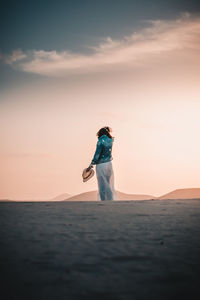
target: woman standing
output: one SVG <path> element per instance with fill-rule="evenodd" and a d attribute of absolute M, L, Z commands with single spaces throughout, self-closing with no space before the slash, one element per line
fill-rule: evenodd
<path fill-rule="evenodd" d="M 95 164 L 96 166 L 96 173 L 98 184 L 98 200 L 117 200 L 116 194 L 114 188 L 114 176 L 112 164 L 112 148 L 114 139 L 115 138 L 111 136 L 111 131 L 113 130 L 109 127 L 103 127 L 97 132 L 98 142 L 97 140 L 96 150 L 93 158 L 87 170 L 88 172 Z"/>

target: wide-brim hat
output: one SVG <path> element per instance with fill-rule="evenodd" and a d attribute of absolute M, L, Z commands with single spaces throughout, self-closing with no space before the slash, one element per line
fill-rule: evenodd
<path fill-rule="evenodd" d="M 95 171 L 91 168 L 88 172 L 86 167 L 83 171 L 82 175 L 83 181 L 84 182 L 88 181 L 91 177 L 93 177 L 95 172 L 93 172 Z"/>

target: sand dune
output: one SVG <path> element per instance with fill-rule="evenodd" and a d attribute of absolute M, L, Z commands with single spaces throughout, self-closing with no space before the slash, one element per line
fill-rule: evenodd
<path fill-rule="evenodd" d="M 158 199 L 197 199 L 199 198 L 200 200 L 200 188 L 187 188 L 185 189 L 177 189 L 171 192 L 157 198 Z"/>
<path fill-rule="evenodd" d="M 124 201 L 123 200 L 127 201 L 128 200 L 146 200 L 155 199 L 159 200 L 164 199 L 200 199 L 200 188 L 188 188 L 184 189 L 178 189 L 161 196 L 157 197 L 153 196 L 154 195 L 134 194 L 128 194 L 118 191 L 117 190 L 118 200 Z M 64 201 L 95 201 L 97 198 L 97 191 L 91 191 L 89 192 L 81 193 L 71 197 L 65 198 Z"/>
<path fill-rule="evenodd" d="M 89 191 L 91 192 L 87 192 L 76 195 L 67 199 L 64 200 L 66 201 L 93 201 L 97 200 L 97 191 Z M 155 197 L 151 195 L 135 194 L 128 194 L 117 191 L 118 199 L 119 200 L 147 200 L 155 198 Z"/>
<path fill-rule="evenodd" d="M 62 201 L 67 199 L 73 196 L 67 193 L 62 193 L 64 194 L 61 194 L 49 200 L 50 201 Z"/>
<path fill-rule="evenodd" d="M 183 189 L 177 189 L 173 191 L 158 197 L 152 196 L 154 195 L 136 194 L 129 194 L 118 191 L 117 190 L 118 200 L 122 201 L 135 200 L 148 200 L 153 199 L 157 200 L 172 199 L 200 199 L 200 188 L 187 188 Z M 78 194 L 73 196 L 67 193 L 64 193 L 57 196 L 53 198 L 44 200 L 23 200 L 24 201 L 22 202 L 29 201 L 35 202 L 38 201 L 48 201 L 52 202 L 61 201 L 96 201 L 97 199 L 97 191 L 88 191 L 90 192 L 86 192 Z M 22 200 L 21 200 L 0 199 L 0 202 L 6 202 L 11 201 L 16 202 L 20 201 L 21 202 Z"/>

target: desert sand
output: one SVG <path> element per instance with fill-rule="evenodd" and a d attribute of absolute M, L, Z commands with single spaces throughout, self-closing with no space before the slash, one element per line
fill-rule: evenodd
<path fill-rule="evenodd" d="M 97 193 L 97 189 L 96 191 L 92 191 L 86 192 L 76 195 L 67 198 L 62 201 L 96 201 L 94 200 L 98 201 L 97 198 L 98 200 Z M 131 200 L 148 200 L 153 198 L 155 197 L 151 195 L 139 194 L 129 194 L 118 191 L 116 191 L 118 200 L 124 201 Z"/>
<path fill-rule="evenodd" d="M 118 191 L 116 191 L 118 200 L 124 201 L 135 200 L 149 200 L 162 199 L 160 200 L 167 199 L 200 199 L 200 188 L 186 188 L 182 189 L 178 189 L 170 192 L 164 195 L 158 197 L 152 196 L 154 195 L 138 194 L 129 194 Z M 63 199 L 63 201 L 92 201 L 97 200 L 97 191 L 90 191 L 88 192 L 82 193 L 77 195 L 65 197 L 62 196 L 66 194 L 64 194 L 53 199 Z"/>
<path fill-rule="evenodd" d="M 199 198 L 200 200 L 200 188 L 187 188 L 183 189 L 178 189 L 168 193 L 162 196 L 158 197 L 158 199 L 192 199 Z"/>
<path fill-rule="evenodd" d="M 143 201 L 63 202 L 52 202 L 0 203 L 0 247 L 1 269 L 1 299 L 6 300 L 26 299 L 69 300 L 83 299 L 92 300 L 105 299 L 116 300 L 133 299 L 137 300 L 146 299 L 160 300 L 173 299 L 199 299 L 200 295 L 200 200 L 149 200 Z"/>

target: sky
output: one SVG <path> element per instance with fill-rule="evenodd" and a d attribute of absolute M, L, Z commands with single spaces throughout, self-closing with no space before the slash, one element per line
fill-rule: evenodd
<path fill-rule="evenodd" d="M 200 187 L 200 117 L 200 1 L 157 1 L 112 0 L 102 1 L 31 1 L 3 1 L 0 13 L 0 152 L 0 199 L 29 200 L 49 199 L 63 193 L 76 194 L 97 189 L 96 176 L 86 183 L 82 183 L 82 170 L 90 164 L 94 154 L 97 140 L 96 133 L 102 126 L 111 126 L 115 139 L 113 147 L 113 165 L 116 189 L 122 192 L 159 196 L 179 188 L 191 188 Z"/>

